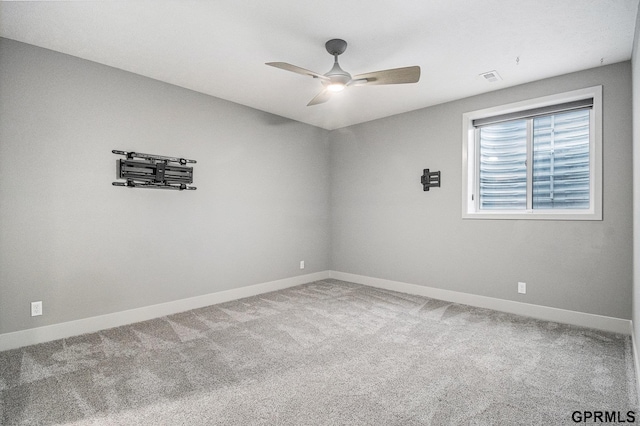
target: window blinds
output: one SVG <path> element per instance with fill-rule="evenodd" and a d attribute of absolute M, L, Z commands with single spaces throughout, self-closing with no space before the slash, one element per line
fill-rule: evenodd
<path fill-rule="evenodd" d="M 571 102 L 547 108 L 541 108 L 524 111 L 518 116 L 510 114 L 473 121 L 479 128 L 479 208 L 487 210 L 554 209 L 584 209 L 590 206 L 590 115 L 589 110 L 593 103 L 592 98 L 584 101 Z M 528 173 L 527 157 L 532 159 L 532 171 Z"/>

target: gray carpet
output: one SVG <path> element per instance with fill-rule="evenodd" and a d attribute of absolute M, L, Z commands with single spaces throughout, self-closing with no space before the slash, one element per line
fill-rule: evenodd
<path fill-rule="evenodd" d="M 62 424 L 85 425 L 335 425 L 443 425 L 574 424 L 571 418 L 573 411 L 626 411 L 638 409 L 630 337 L 532 319 L 333 280 L 326 280 L 109 330 L 0 353 L 0 417 L 3 425 L 39 425 Z"/>

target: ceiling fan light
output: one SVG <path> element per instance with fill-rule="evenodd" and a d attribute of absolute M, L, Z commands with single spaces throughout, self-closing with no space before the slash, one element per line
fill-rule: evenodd
<path fill-rule="evenodd" d="M 344 84 L 340 83 L 332 83 L 327 86 L 327 89 L 332 92 L 339 92 L 345 89 L 346 86 Z"/>

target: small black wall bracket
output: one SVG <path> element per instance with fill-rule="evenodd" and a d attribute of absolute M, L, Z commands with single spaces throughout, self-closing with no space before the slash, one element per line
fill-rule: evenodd
<path fill-rule="evenodd" d="M 421 182 L 424 191 L 429 191 L 429 188 L 434 187 L 440 187 L 440 183 L 441 173 L 440 171 L 434 172 L 430 172 L 429 169 L 424 169 L 423 174 L 421 178 Z"/>
<path fill-rule="evenodd" d="M 126 182 L 113 182 L 112 185 L 117 186 L 123 186 L 135 188 L 156 188 L 178 190 L 196 190 L 197 188 L 189 185 L 193 182 L 193 167 L 187 167 L 186 164 L 193 163 L 197 161 L 182 158 L 162 156 L 158 155 L 112 150 L 112 153 L 126 156 L 126 159 L 120 159 L 117 163 L 117 179 L 126 179 Z"/>

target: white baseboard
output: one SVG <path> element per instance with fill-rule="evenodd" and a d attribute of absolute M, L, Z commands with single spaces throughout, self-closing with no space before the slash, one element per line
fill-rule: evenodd
<path fill-rule="evenodd" d="M 98 316 L 8 333 L 0 334 L 0 351 L 51 341 L 152 319 L 206 306 L 213 305 L 282 289 L 322 279 L 332 278 L 380 288 L 424 296 L 441 300 L 521 315 L 551 321 L 586 327 L 623 334 L 632 334 L 632 322 L 628 320 L 506 300 L 401 282 L 335 271 L 322 271 L 316 273 L 308 274 L 184 299 Z M 634 358 L 638 372 L 638 356 L 634 340 Z"/>
<path fill-rule="evenodd" d="M 636 395 L 639 400 L 640 398 L 640 366 L 636 341 L 636 335 L 633 324 L 632 322 L 632 330 L 631 337 L 633 356 L 634 365 L 635 373 L 635 377 Z"/>
<path fill-rule="evenodd" d="M 314 281 L 330 278 L 330 270 L 314 273 L 268 282 L 243 287 L 149 306 L 61 323 L 8 333 L 0 334 L 0 351 L 61 339 L 143 321 L 190 310 L 287 288 Z"/>
<path fill-rule="evenodd" d="M 538 319 L 579 326 L 628 335 L 632 333 L 631 320 L 610 317 L 537 305 L 453 291 L 389 280 L 335 271 L 331 271 L 331 278 L 357 283 L 374 287 L 397 291 L 457 303 L 530 317 Z"/>

